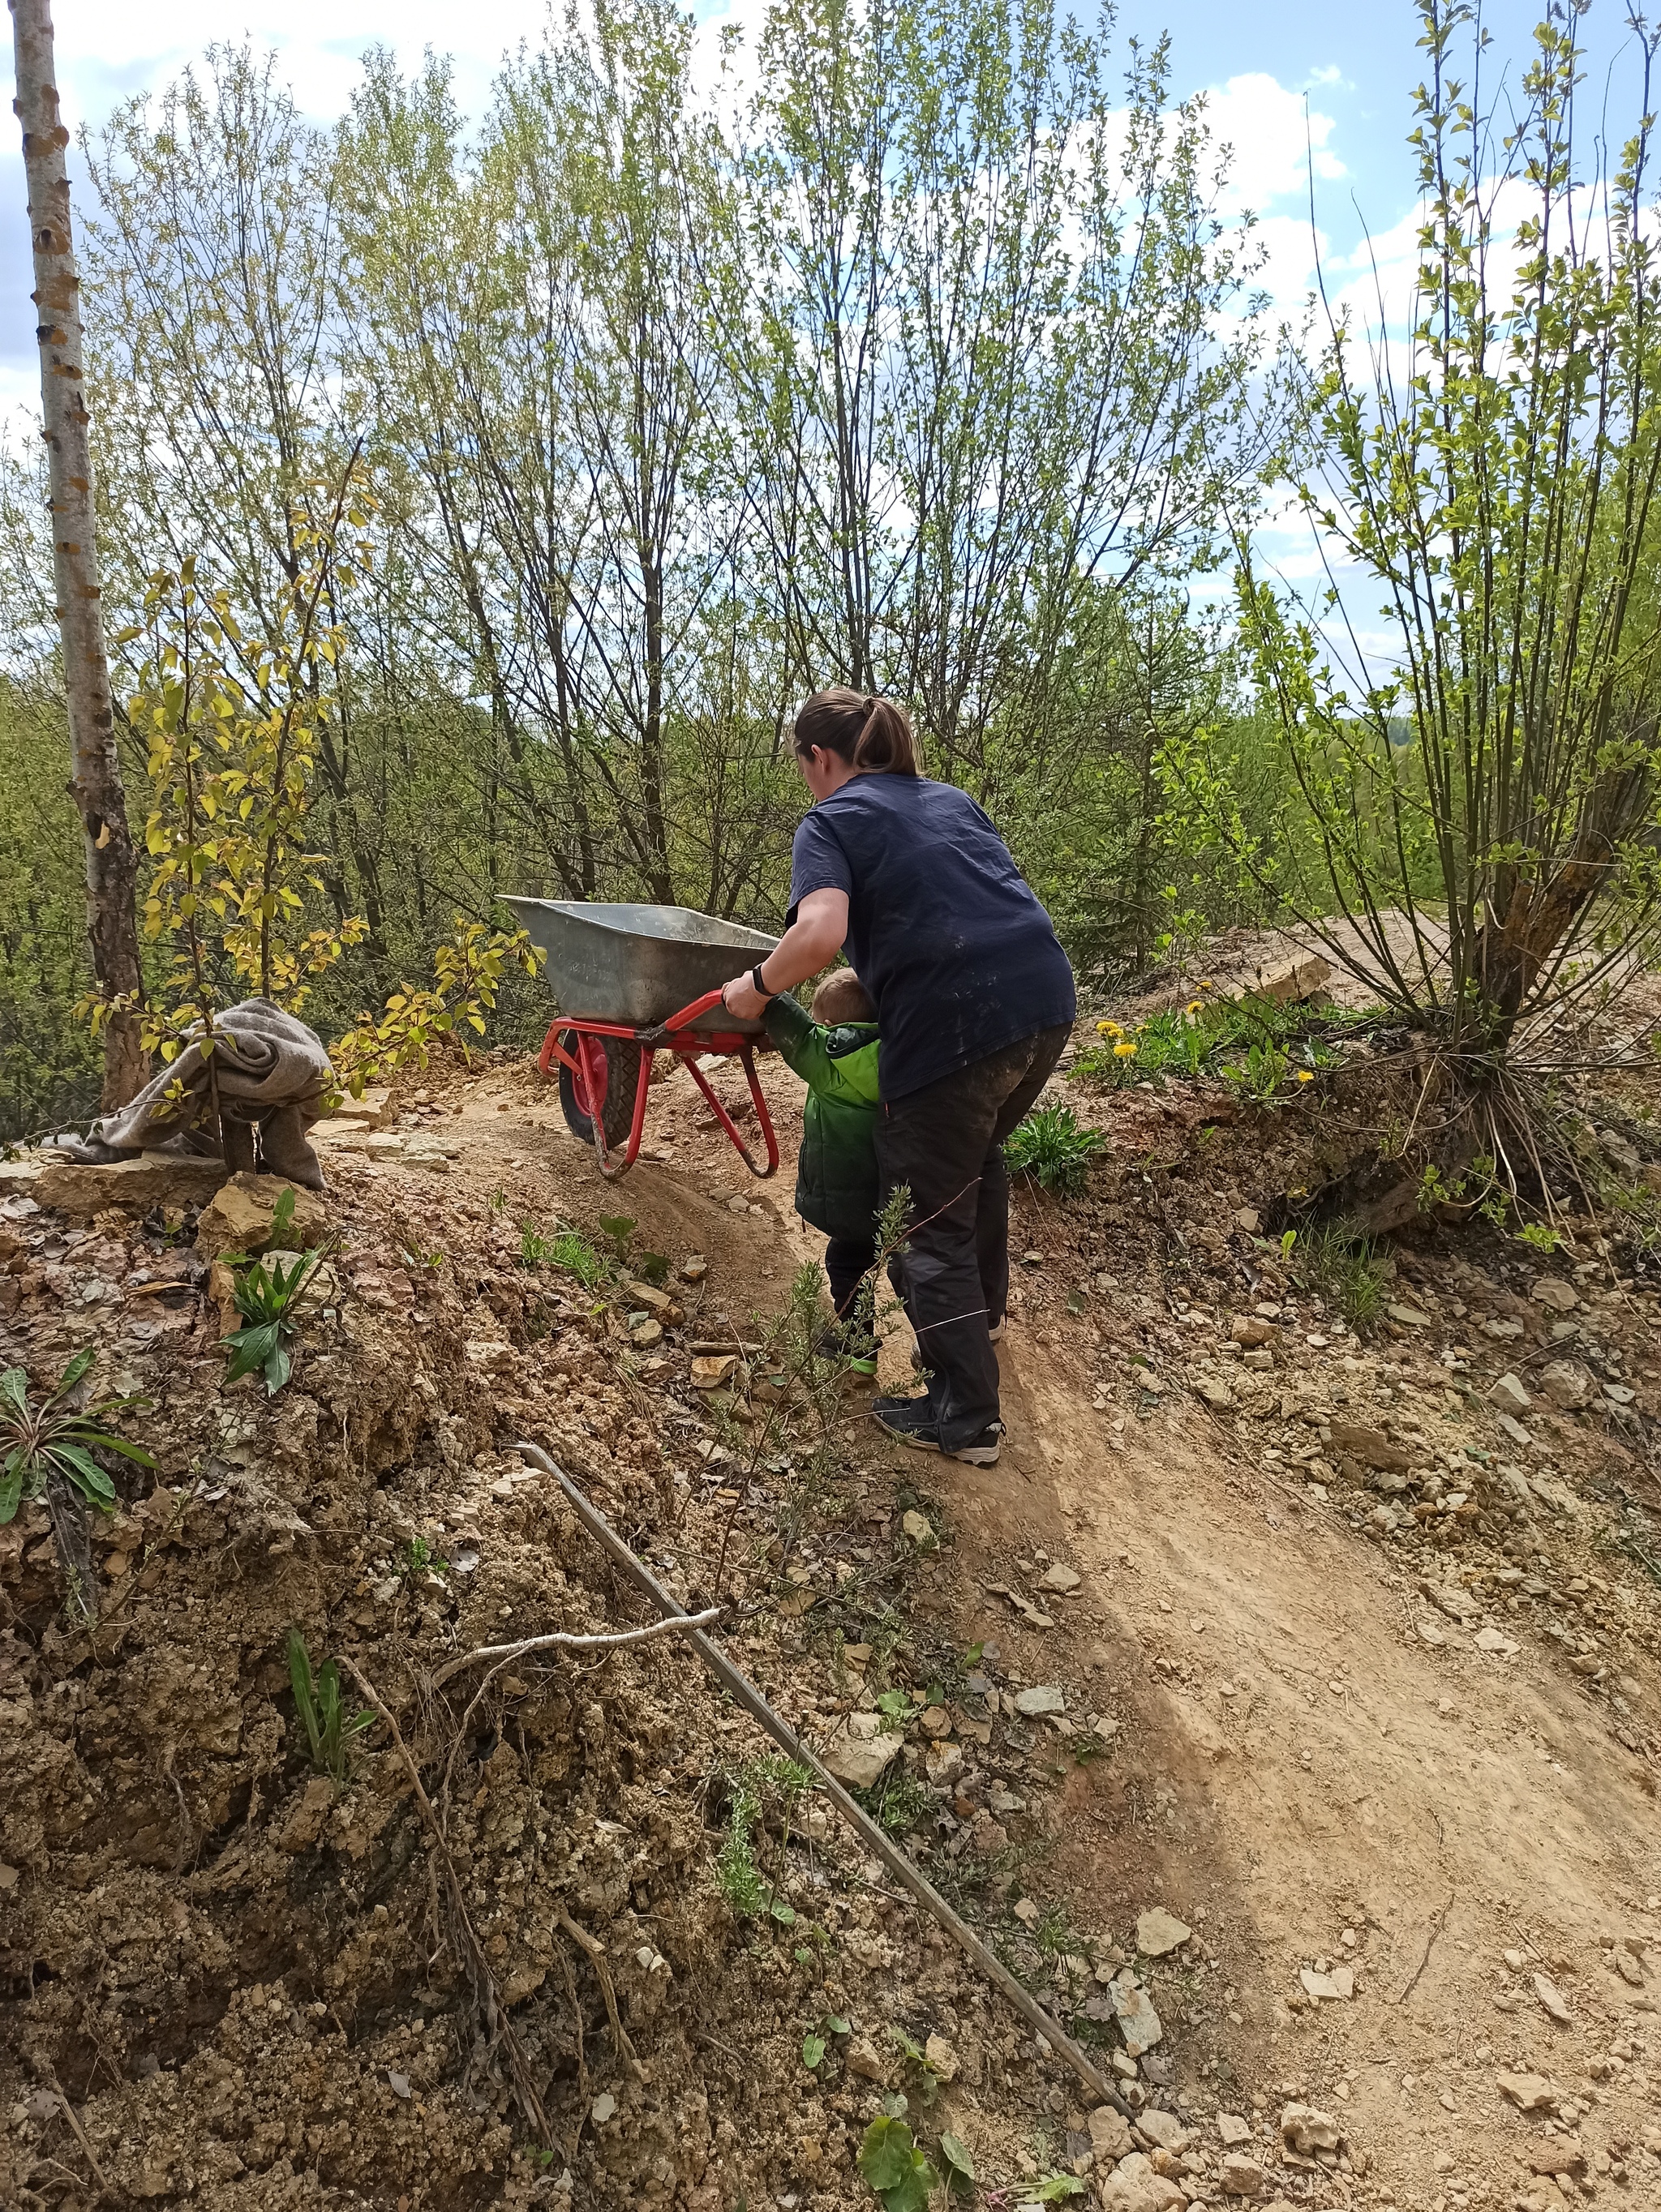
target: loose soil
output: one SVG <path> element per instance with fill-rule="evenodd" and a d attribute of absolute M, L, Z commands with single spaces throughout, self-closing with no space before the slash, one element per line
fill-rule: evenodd
<path fill-rule="evenodd" d="M 3 1358 L 48 1382 L 79 1343 L 100 1347 L 99 1386 L 151 1398 L 125 1425 L 159 1459 L 94 1534 L 98 1623 L 74 1620 L 43 1508 L 0 1532 L 0 2203 L 68 2208 L 132 2199 L 216 2206 L 870 2207 L 853 2157 L 881 2098 L 905 2094 L 922 2142 L 949 2127 L 969 2145 L 993 2212 L 1031 2201 L 1040 2176 L 1133 2202 L 1076 2081 L 789 1775 L 674 1638 L 612 1655 L 547 1652 L 431 1683 L 450 1658 L 524 1636 L 636 1627 L 647 1616 L 514 1441 L 549 1449 L 687 1604 L 738 1601 L 722 1637 L 792 1723 L 820 1745 L 885 1695 L 904 1741 L 874 1800 L 945 1891 L 1116 2073 L 1143 2123 L 1145 2203 L 1224 2203 L 1226 2178 L 1287 2203 L 1365 2208 L 1661 2203 L 1661 1819 L 1655 1802 L 1660 1558 L 1654 1280 L 1609 1223 L 1548 1261 L 1479 1226 L 1424 1226 L 1397 1244 L 1389 1315 L 1359 1336 L 1283 1265 L 1272 1233 L 1286 1193 L 1336 1176 L 1366 1100 L 1345 1079 L 1260 1120 L 1202 1089 L 1064 1094 L 1109 1139 L 1084 1197 L 1017 1196 L 1003 1462 L 983 1472 L 886 1444 L 854 1390 L 815 1397 L 778 1319 L 817 1243 L 788 1210 L 800 1091 L 767 1065 L 787 1164 L 773 1184 L 751 1182 L 683 1073 L 654 1091 L 645 1161 L 608 1188 L 528 1066 L 499 1057 L 402 1091 L 380 1140 L 329 1144 L 335 1306 L 307 1325 L 286 1391 L 222 1383 L 223 1278 L 192 1261 L 193 1209 L 57 1211 L 15 1179 L 0 1199 Z M 385 1727 L 365 1731 L 338 1784 L 308 1762 L 289 1680 L 289 1626 L 323 1659 L 350 1660 L 396 1717 L 432 1814 Z M 563 1228 L 603 1255 L 619 1213 L 630 1253 L 667 1259 L 667 1314 L 611 1276 L 587 1288 L 547 1249 Z M 1134 1974 L 1164 2032 L 1134 2064 L 1113 2021 Z M 1299 2157 L 1279 2124 L 1289 2101 L 1333 2115 L 1340 2148 Z M 1649 1162 L 1661 1148 L 1636 1091 L 1597 1110 Z M 695 1346 L 741 1347 L 733 1386 L 693 1389 Z M 1136 1921 L 1159 1905 L 1187 1937 L 1139 1954 Z M 1524 1387 L 1519 1443 L 1490 1395 L 1505 1372 Z M 890 1317 L 884 1383 L 909 1377 L 910 1334 Z M 1586 1405 L 1560 1407 L 1539 1378 L 1567 1363 Z M 1030 1687 L 1059 1691 L 1060 1711 L 1022 1711 Z"/>

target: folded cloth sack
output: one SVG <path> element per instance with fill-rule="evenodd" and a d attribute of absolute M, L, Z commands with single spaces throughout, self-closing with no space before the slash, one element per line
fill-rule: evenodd
<path fill-rule="evenodd" d="M 319 1191 L 325 1186 L 321 1166 L 305 1132 L 320 1115 L 322 1096 L 332 1079 L 331 1062 L 320 1039 L 310 1028 L 265 998 L 255 997 L 216 1015 L 211 1049 L 199 1027 L 179 1057 L 161 1069 L 128 1105 L 93 1122 L 86 1140 L 59 1139 L 58 1148 L 83 1164 L 108 1164 L 145 1151 L 163 1147 L 224 1158 L 234 1171 L 255 1167 Z M 213 1088 L 217 1087 L 220 1126 L 213 1124 Z"/>

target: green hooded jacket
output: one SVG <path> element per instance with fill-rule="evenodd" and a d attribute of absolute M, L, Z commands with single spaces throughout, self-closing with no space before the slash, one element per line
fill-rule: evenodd
<path fill-rule="evenodd" d="M 768 1034 L 787 1063 L 808 1085 L 794 1203 L 800 1216 L 830 1237 L 855 1238 L 872 1236 L 879 1198 L 874 1134 L 878 1106 L 878 1031 L 875 1024 L 849 1024 L 830 1028 L 818 1025 L 794 998 L 787 994 L 770 1000 L 764 1017 Z"/>

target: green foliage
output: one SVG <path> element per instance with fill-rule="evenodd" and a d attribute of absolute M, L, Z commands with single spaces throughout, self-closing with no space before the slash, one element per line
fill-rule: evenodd
<path fill-rule="evenodd" d="M 1128 1028 L 1109 1018 L 1096 1022 L 1098 1042 L 1077 1054 L 1071 1078 L 1116 1088 L 1146 1079 L 1215 1078 L 1266 1103 L 1287 1086 L 1305 1084 L 1318 1072 L 1339 1066 L 1342 1061 L 1325 1032 L 1353 1019 L 1333 1010 L 1288 1006 L 1250 994 L 1237 1000 L 1210 998 L 1208 981 L 1185 1006 L 1150 1016 Z"/>
<path fill-rule="evenodd" d="M 342 1785 L 350 1776 L 356 1739 L 374 1723 L 374 1715 L 368 1711 L 349 1711 L 343 1703 L 338 1664 L 331 1657 L 314 1674 L 305 1638 L 297 1627 L 290 1627 L 288 1640 L 288 1657 L 290 1681 L 310 1762 L 315 1770 Z"/>
<path fill-rule="evenodd" d="M 776 1893 L 757 1863 L 752 1838 L 769 1799 L 778 1801 L 787 1824 L 800 1797 L 813 1783 L 812 1772 L 785 1758 L 770 1755 L 743 1763 L 729 1778 L 728 1834 L 716 1861 L 716 1884 L 729 1909 L 739 1920 L 752 1919 L 766 1915 L 788 1926 L 797 1920 L 794 1908 Z"/>
<path fill-rule="evenodd" d="M 1077 2176 L 1053 2172 L 1042 2177 L 1029 2192 L 1040 2203 L 1059 2203 L 1087 2195 L 1086 2185 Z"/>
<path fill-rule="evenodd" d="M 862 2138 L 858 2156 L 859 2172 L 879 2198 L 886 2212 L 926 2212 L 928 2197 L 940 2185 L 939 2177 L 923 2153 L 916 2147 L 910 2127 L 900 2118 L 885 2115 L 872 2122 Z"/>
<path fill-rule="evenodd" d="M 225 1379 L 228 1384 L 257 1370 L 263 1372 L 268 1395 L 276 1394 L 290 1379 L 291 1360 L 289 1346 L 297 1331 L 308 1291 L 332 1243 L 328 1242 L 286 1262 L 280 1256 L 281 1241 L 291 1222 L 295 1200 L 292 1188 L 282 1192 L 274 1211 L 271 1236 L 273 1249 L 264 1256 L 227 1255 L 234 1273 L 233 1302 L 245 1325 L 221 1341 L 231 1356 Z"/>
<path fill-rule="evenodd" d="M 1626 78 L 1627 140 L 1607 173 L 1603 149 L 1621 143 L 1618 115 L 1581 128 L 1575 11 L 1541 21 L 1524 69 L 1496 71 L 1482 56 L 1489 33 L 1466 0 L 1419 0 L 1426 68 L 1413 135 L 1421 204 L 1417 281 L 1405 346 L 1338 324 L 1310 389 L 1323 465 L 1312 479 L 1288 471 L 1331 571 L 1354 568 L 1383 592 L 1389 642 L 1348 666 L 1329 626 L 1259 579 L 1242 535 L 1237 605 L 1261 695 L 1275 718 L 1285 781 L 1313 836 L 1316 864 L 1290 901 L 1309 920 L 1340 909 L 1354 927 L 1325 938 L 1329 954 L 1451 1049 L 1451 1070 L 1481 1093 L 1500 1060 L 1542 1071 L 1574 1060 L 1574 1029 L 1536 1018 L 1586 1000 L 1647 963 L 1661 932 L 1656 684 L 1660 654 L 1661 268 L 1653 238 L 1648 55 Z M 1219 834 L 1249 859 L 1224 817 L 1230 779 L 1214 749 L 1200 745 Z M 1526 1103 L 1506 1097 L 1494 1110 L 1514 1116 Z M 1494 249 L 1514 228 L 1517 252 Z"/>
<path fill-rule="evenodd" d="M 0 1526 L 14 1519 L 22 1502 L 41 1496 L 52 1479 L 59 1480 L 87 1504 L 104 1512 L 113 1512 L 118 1502 L 115 1486 L 93 1455 L 109 1450 L 148 1468 L 155 1462 L 146 1450 L 109 1431 L 106 1416 L 149 1404 L 137 1396 L 113 1397 L 78 1408 L 68 1401 L 93 1364 L 96 1350 L 88 1346 L 71 1358 L 53 1389 L 40 1401 L 32 1395 L 25 1370 L 15 1367 L 0 1373 L 0 1443 L 5 1449 L 0 1462 Z"/>
<path fill-rule="evenodd" d="M 891 1835 L 904 1835 L 931 1814 L 936 1802 L 926 1784 L 896 1760 L 870 1790 L 853 1791 L 867 1810 Z"/>
<path fill-rule="evenodd" d="M 1073 1195 L 1084 1188 L 1092 1157 L 1104 1147 L 1107 1139 L 1101 1130 L 1079 1123 L 1071 1108 L 1063 1104 L 1036 1109 L 1016 1127 L 1002 1148 L 1010 1170 L 1028 1175 L 1047 1191 L 1057 1196 Z"/>
<path fill-rule="evenodd" d="M 1335 1303 L 1351 1326 L 1361 1330 L 1378 1320 L 1382 1310 L 1389 1280 L 1386 1262 L 1379 1257 L 1376 1244 L 1351 1223 L 1336 1222 L 1290 1233 L 1292 1243 L 1282 1242 L 1282 1259 L 1294 1278 L 1307 1290 L 1319 1292 Z"/>
<path fill-rule="evenodd" d="M 946 2169 L 945 2178 L 948 2194 L 954 2197 L 971 2195 L 976 2176 L 974 2162 L 968 2148 L 955 2133 L 948 2130 L 941 2133 L 939 2148 Z"/>
<path fill-rule="evenodd" d="M 575 1231 L 558 1231 L 551 1237 L 545 1237 L 528 1217 L 521 1221 L 520 1265 L 528 1268 L 548 1263 L 575 1277 L 587 1290 L 596 1290 L 610 1279 L 612 1265 L 584 1237 Z"/>

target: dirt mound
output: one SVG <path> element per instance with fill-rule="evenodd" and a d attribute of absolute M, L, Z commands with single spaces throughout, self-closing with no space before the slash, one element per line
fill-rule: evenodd
<path fill-rule="evenodd" d="M 851 1399 L 803 1375 L 788 1302 L 804 1241 L 781 1188 L 749 1181 L 683 1074 L 655 1091 L 642 1165 L 607 1189 L 528 1070 L 506 1063 L 392 1102 L 382 1128 L 331 1141 L 333 1304 L 307 1325 L 287 1389 L 223 1383 L 226 1277 L 195 1258 L 191 1206 L 57 1213 L 16 1180 L 0 1200 L 5 1357 L 47 1382 L 80 1344 L 97 1348 L 96 1388 L 151 1398 L 127 1429 L 158 1456 L 95 1536 L 97 1623 L 74 1620 L 42 1510 L 0 1531 L 0 2199 L 59 2208 L 113 2195 L 214 2205 L 870 2206 L 854 2154 L 868 2123 L 900 2105 L 930 2150 L 949 2127 L 1002 2206 L 1053 2201 L 1074 2179 L 1109 2203 L 1219 2203 L 1232 2191 L 1322 2205 L 1536 2203 L 1604 2179 L 1653 2187 L 1652 2002 L 1660 1982 L 1653 1300 L 1636 1277 L 1431 1225 L 1394 1249 L 1377 1318 L 1356 1330 L 1338 1283 L 1302 1276 L 1266 1229 L 1275 1201 L 1319 1180 L 1331 1132 L 1311 1110 L 1257 1118 L 1196 1086 L 1070 1097 L 1109 1137 L 1088 1195 L 1065 1206 L 1022 1193 L 1006 1377 L 1011 1445 L 992 1474 L 887 1449 Z M 1078 2086 L 860 1853 L 677 1641 L 444 1669 L 483 1645 L 636 1626 L 644 1616 L 551 1485 L 506 1449 L 520 1436 L 550 1449 L 684 1603 L 730 1602 L 729 1648 L 790 1722 L 824 1749 L 859 1727 L 883 1756 L 867 1800 L 1032 1989 L 1114 2065 L 1136 2133 Z M 392 1715 L 319 1772 L 290 1685 L 289 1630 Z M 766 1078 L 790 1159 L 800 1094 L 776 1067 Z M 903 1330 L 884 1349 L 888 1376 L 909 1373 Z"/>

